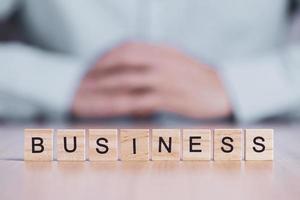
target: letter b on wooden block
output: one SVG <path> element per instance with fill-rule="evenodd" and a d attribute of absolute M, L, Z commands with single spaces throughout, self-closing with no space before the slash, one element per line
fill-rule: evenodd
<path fill-rule="evenodd" d="M 183 160 L 210 160 L 211 154 L 211 130 L 207 129 L 184 129 L 183 132 Z"/>
<path fill-rule="evenodd" d="M 241 151 L 241 144 L 242 130 L 240 129 L 216 129 L 214 132 L 214 160 L 241 160 L 242 156 Z"/>
<path fill-rule="evenodd" d="M 152 132 L 152 160 L 180 160 L 180 130 L 178 129 L 153 129 Z"/>
<path fill-rule="evenodd" d="M 246 129 L 246 134 L 245 141 L 246 139 L 245 152 L 245 160 L 273 160 L 273 130 L 271 129 Z"/>
<path fill-rule="evenodd" d="M 51 161 L 53 158 L 53 129 L 25 129 L 24 132 L 24 160 L 31 161 Z"/>
<path fill-rule="evenodd" d="M 117 160 L 117 129 L 90 129 L 89 132 L 89 160 L 92 161 L 110 161 Z"/>
<path fill-rule="evenodd" d="M 121 129 L 120 132 L 120 159 L 123 160 L 148 160 L 149 158 L 149 129 Z"/>
<path fill-rule="evenodd" d="M 81 129 L 67 129 L 65 130 L 58 130 L 57 133 L 57 160 L 60 161 L 84 161 L 85 159 L 85 130 Z"/>

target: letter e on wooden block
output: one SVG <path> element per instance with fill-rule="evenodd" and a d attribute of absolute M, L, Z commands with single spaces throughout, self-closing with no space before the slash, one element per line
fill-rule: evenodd
<path fill-rule="evenodd" d="M 245 160 L 273 160 L 273 129 L 246 129 L 245 146 Z"/>
<path fill-rule="evenodd" d="M 60 161 L 84 161 L 85 159 L 85 130 L 83 129 L 66 129 L 64 130 L 58 130 L 57 133 L 57 160 Z"/>
<path fill-rule="evenodd" d="M 117 160 L 117 129 L 89 129 L 89 160 L 92 161 L 113 161 Z"/>
<path fill-rule="evenodd" d="M 242 130 L 240 129 L 216 129 L 214 132 L 214 160 L 240 160 L 242 159 L 241 146 Z"/>
<path fill-rule="evenodd" d="M 152 160 L 180 160 L 180 130 L 178 129 L 153 129 L 152 132 Z"/>
<path fill-rule="evenodd" d="M 149 160 L 149 129 L 121 129 L 120 132 L 120 159 L 126 161 L 132 160 L 139 161 Z"/>
<path fill-rule="evenodd" d="M 183 160 L 210 160 L 211 156 L 211 130 L 209 129 L 184 129 L 183 132 Z"/>
<path fill-rule="evenodd" d="M 24 132 L 24 160 L 29 161 L 51 161 L 53 158 L 53 129 L 25 129 Z"/>

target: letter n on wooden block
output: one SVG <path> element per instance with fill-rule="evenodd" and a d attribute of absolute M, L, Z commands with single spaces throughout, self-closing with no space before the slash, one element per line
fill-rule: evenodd
<path fill-rule="evenodd" d="M 211 130 L 209 129 L 184 129 L 183 132 L 183 160 L 210 160 L 211 156 Z"/>
<path fill-rule="evenodd" d="M 24 160 L 31 161 L 51 161 L 53 158 L 53 129 L 25 129 L 24 132 Z"/>
<path fill-rule="evenodd" d="M 142 160 L 149 160 L 149 129 L 121 129 L 120 132 L 120 159 L 123 160 Z"/>
<path fill-rule="evenodd" d="M 152 132 L 152 160 L 180 160 L 180 130 L 178 129 L 153 129 Z"/>
<path fill-rule="evenodd" d="M 58 130 L 57 133 L 57 160 L 60 161 L 84 161 L 85 159 L 85 130 L 83 129 L 66 129 L 64 130 Z"/>
<path fill-rule="evenodd" d="M 240 160 L 242 159 L 241 146 L 242 130 L 240 129 L 216 129 L 214 132 L 214 160 Z"/>
<path fill-rule="evenodd" d="M 246 133 L 245 142 L 246 143 L 245 148 L 245 160 L 273 160 L 273 129 L 246 129 Z"/>
<path fill-rule="evenodd" d="M 92 161 L 112 161 L 117 160 L 117 129 L 89 129 L 89 160 Z"/>

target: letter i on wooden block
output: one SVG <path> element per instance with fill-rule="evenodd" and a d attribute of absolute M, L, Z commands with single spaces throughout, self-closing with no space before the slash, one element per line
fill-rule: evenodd
<path fill-rule="evenodd" d="M 89 160 L 92 161 L 112 161 L 117 160 L 117 129 L 89 129 Z"/>
<path fill-rule="evenodd" d="M 183 132 L 183 160 L 210 160 L 211 156 L 211 130 L 209 129 L 184 129 Z"/>
<path fill-rule="evenodd" d="M 58 130 L 57 133 L 57 160 L 60 161 L 84 161 L 85 159 L 85 130 L 83 129 L 66 129 L 64 130 Z"/>
<path fill-rule="evenodd" d="M 125 161 L 134 160 L 138 161 L 149 160 L 149 129 L 121 129 L 120 132 L 120 159 Z"/>
<path fill-rule="evenodd" d="M 245 160 L 273 160 L 273 130 L 271 129 L 246 129 L 245 146 Z"/>
<path fill-rule="evenodd" d="M 51 161 L 53 158 L 53 129 L 25 129 L 24 132 L 24 160 L 29 161 Z"/>
<path fill-rule="evenodd" d="M 180 160 L 180 130 L 178 129 L 153 129 L 152 132 L 152 160 Z"/>
<path fill-rule="evenodd" d="M 240 129 L 216 129 L 214 132 L 214 160 L 241 160 L 242 156 L 241 151 L 241 146 L 242 130 Z"/>

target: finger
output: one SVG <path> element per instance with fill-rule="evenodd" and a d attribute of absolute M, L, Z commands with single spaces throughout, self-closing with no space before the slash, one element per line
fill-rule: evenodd
<path fill-rule="evenodd" d="M 84 89 L 84 90 L 91 91 L 99 92 L 130 91 L 142 89 L 149 89 L 153 90 L 157 89 L 157 77 L 156 75 L 149 72 L 142 73 L 132 72 L 128 72 L 124 73 L 108 75 L 104 77 L 97 79 L 91 80 L 85 84 L 83 85 Z"/>
<path fill-rule="evenodd" d="M 141 95 L 137 96 L 127 95 L 120 95 L 112 97 L 113 96 L 99 95 L 86 98 L 80 102 L 78 102 L 74 111 L 75 115 L 82 117 L 113 117 L 129 115 L 135 115 L 135 113 L 143 113 L 147 114 L 156 112 L 159 108 L 159 98 L 154 94 L 150 94 L 146 95 Z"/>
<path fill-rule="evenodd" d="M 95 67 L 89 71 L 89 72 L 86 77 L 90 79 L 91 80 L 98 80 L 104 78 L 108 76 L 112 76 L 125 73 L 145 73 L 149 71 L 150 71 L 150 69 L 146 64 L 142 66 L 130 66 L 119 64 L 120 65 L 106 66 L 102 67 L 104 68 Z"/>
<path fill-rule="evenodd" d="M 96 69 L 99 70 L 104 71 L 108 71 L 113 69 L 117 70 L 126 69 L 144 69 L 150 67 L 149 63 L 150 63 L 154 60 L 153 56 L 155 53 L 155 48 L 149 45 L 142 44 L 136 43 L 129 43 L 122 45 L 114 49 L 110 52 L 105 55 L 97 64 L 97 65 Z"/>

